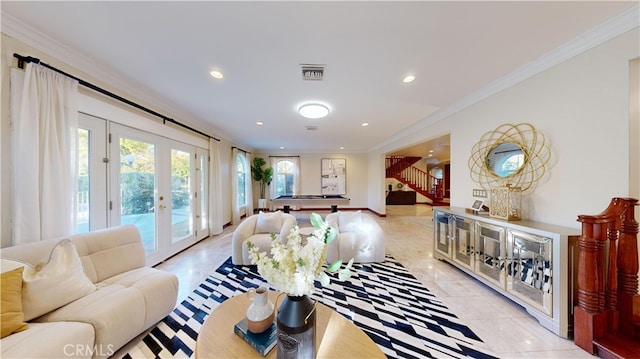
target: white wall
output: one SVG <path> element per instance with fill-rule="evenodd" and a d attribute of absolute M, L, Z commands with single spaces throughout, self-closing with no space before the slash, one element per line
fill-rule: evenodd
<path fill-rule="evenodd" d="M 443 132 L 451 132 L 451 205 L 467 207 L 473 202 L 472 189 L 479 187 L 469 176 L 468 160 L 473 146 L 485 132 L 491 131 L 505 123 L 529 123 L 546 135 L 553 155 L 547 174 L 531 195 L 523 197 L 523 215 L 529 219 L 570 227 L 579 228 L 576 218 L 580 214 L 595 214 L 601 212 L 614 196 L 629 196 L 629 61 L 639 55 L 640 32 L 636 28 L 483 100 L 378 150 L 385 153 Z M 639 163 L 631 164 L 636 170 Z"/>

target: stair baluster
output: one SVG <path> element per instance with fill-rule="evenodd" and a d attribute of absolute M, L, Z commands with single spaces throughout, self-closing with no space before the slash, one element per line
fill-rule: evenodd
<path fill-rule="evenodd" d="M 634 313 L 634 303 L 640 306 L 640 297 L 638 293 L 638 226 L 633 213 L 639 200 L 630 198 L 613 198 L 606 210 L 597 215 L 580 215 L 577 220 L 582 223 L 582 235 L 578 242 L 578 286 L 577 305 L 574 312 L 574 343 L 591 354 L 596 354 L 602 357 L 635 357 L 640 355 L 640 342 L 636 340 Z"/>

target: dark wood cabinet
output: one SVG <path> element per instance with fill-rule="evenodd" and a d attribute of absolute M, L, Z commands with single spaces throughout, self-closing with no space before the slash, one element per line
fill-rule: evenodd
<path fill-rule="evenodd" d="M 416 204 L 416 191 L 392 191 L 387 194 L 386 200 L 386 205 L 412 205 Z"/>

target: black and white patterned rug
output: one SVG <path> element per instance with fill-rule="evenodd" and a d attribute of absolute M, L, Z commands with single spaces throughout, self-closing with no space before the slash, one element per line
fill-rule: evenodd
<path fill-rule="evenodd" d="M 388 255 L 384 263 L 354 264 L 352 277 L 345 282 L 332 281 L 329 286 L 323 287 L 317 282 L 313 298 L 342 314 L 366 333 L 389 358 L 496 358 L 482 340 L 452 313 L 402 265 Z M 193 358 L 196 339 L 202 325 L 207 317 L 217 306 L 228 298 L 246 293 L 248 289 L 268 284 L 257 273 L 255 266 L 234 266 L 229 258 L 171 313 L 121 358 Z"/>

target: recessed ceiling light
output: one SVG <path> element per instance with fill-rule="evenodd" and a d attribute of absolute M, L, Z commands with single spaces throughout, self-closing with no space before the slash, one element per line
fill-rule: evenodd
<path fill-rule="evenodd" d="M 365 122 L 360 125 L 363 127 L 365 127 L 369 125 L 369 123 Z"/>
<path fill-rule="evenodd" d="M 343 150 L 344 148 L 344 146 L 341 146 L 340 149 Z"/>
<path fill-rule="evenodd" d="M 258 121 L 257 120 L 256 125 L 262 126 L 264 123 L 260 121 Z"/>
<path fill-rule="evenodd" d="M 408 75 L 404 77 L 403 82 L 405 83 L 409 83 L 415 80 L 415 76 L 413 75 Z"/>
<path fill-rule="evenodd" d="M 212 70 L 210 73 L 211 76 L 217 79 L 222 79 L 224 77 L 222 73 L 221 72 L 216 70 Z"/>
<path fill-rule="evenodd" d="M 430 150 L 427 152 L 432 153 L 434 152 L 434 150 Z"/>
<path fill-rule="evenodd" d="M 316 103 L 308 103 L 301 106 L 298 110 L 299 114 L 305 118 L 316 119 L 322 118 L 328 115 L 329 111 L 328 107 L 324 105 Z"/>
<path fill-rule="evenodd" d="M 282 149 L 286 148 L 283 146 L 278 147 L 281 149 Z"/>

